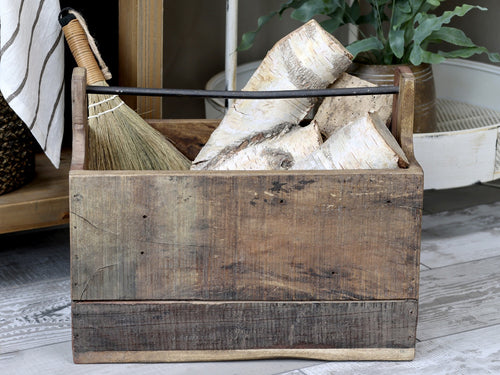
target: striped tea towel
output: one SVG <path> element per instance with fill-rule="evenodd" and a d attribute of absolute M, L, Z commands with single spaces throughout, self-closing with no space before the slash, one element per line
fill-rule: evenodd
<path fill-rule="evenodd" d="M 0 90 L 11 107 L 29 128 L 48 157 L 55 166 L 59 168 L 61 145 L 64 127 L 64 54 L 62 33 L 58 20 L 60 9 L 59 0 L 0 0 Z"/>

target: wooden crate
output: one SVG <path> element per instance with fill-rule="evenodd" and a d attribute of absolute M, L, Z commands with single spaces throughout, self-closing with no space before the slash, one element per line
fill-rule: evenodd
<path fill-rule="evenodd" d="M 423 172 L 413 157 L 412 134 L 414 82 L 410 75 L 402 74 L 399 96 L 395 98 L 394 133 L 410 160 L 409 169 L 385 170 L 298 171 L 95 171 L 86 169 L 86 111 L 84 70 L 76 70 L 73 81 L 74 137 L 72 168 L 70 173 L 71 283 L 74 361 L 78 363 L 222 360 L 291 357 L 337 360 L 411 360 L 414 355 L 418 299 L 420 237 L 423 191 Z M 169 137 L 192 159 L 218 122 L 209 120 L 157 120 L 150 123 Z"/>

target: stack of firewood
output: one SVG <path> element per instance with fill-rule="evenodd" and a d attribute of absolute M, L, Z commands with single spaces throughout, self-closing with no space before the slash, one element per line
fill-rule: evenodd
<path fill-rule="evenodd" d="M 392 95 L 373 95 L 325 98 L 317 109 L 318 100 L 314 98 L 236 100 L 193 163 L 192 169 L 228 170 L 331 169 L 369 169 L 408 167 L 408 161 L 401 148 L 387 127 L 392 112 Z M 352 55 L 329 33 L 324 30 L 316 21 L 312 20 L 279 41 L 269 52 L 243 90 L 251 91 L 289 90 L 359 87 L 374 86 L 368 82 L 345 73 L 352 61 Z M 312 111 L 316 112 L 311 122 L 304 126 L 303 121 Z"/>

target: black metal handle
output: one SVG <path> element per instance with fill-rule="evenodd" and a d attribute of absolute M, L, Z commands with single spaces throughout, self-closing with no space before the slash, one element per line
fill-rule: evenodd
<path fill-rule="evenodd" d="M 165 96 L 215 98 L 236 99 L 281 99 L 315 97 L 348 96 L 395 94 L 399 93 L 399 86 L 382 86 L 370 87 L 348 88 L 322 89 L 300 90 L 260 91 L 234 91 L 212 90 L 182 89 L 150 88 L 125 87 L 113 86 L 87 86 L 87 93 L 98 94 L 132 95 L 145 96 Z"/>

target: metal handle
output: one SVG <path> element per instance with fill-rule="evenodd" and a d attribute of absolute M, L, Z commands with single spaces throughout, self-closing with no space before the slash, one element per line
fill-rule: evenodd
<path fill-rule="evenodd" d="M 367 95 L 399 94 L 399 86 L 384 86 L 370 87 L 348 88 L 302 90 L 259 91 L 234 91 L 212 90 L 179 89 L 157 88 L 147 88 L 127 87 L 111 86 L 107 87 L 99 86 L 87 86 L 87 93 L 98 94 L 132 95 L 147 96 L 175 96 L 212 98 L 239 99 L 284 99 L 314 97 L 348 96 Z"/>

